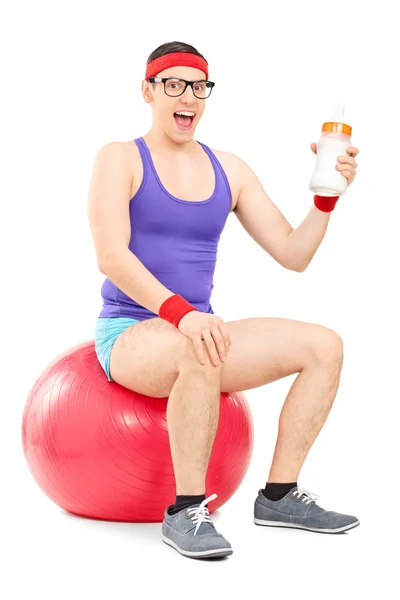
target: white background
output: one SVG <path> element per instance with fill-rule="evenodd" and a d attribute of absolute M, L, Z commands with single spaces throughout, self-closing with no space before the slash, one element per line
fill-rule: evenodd
<path fill-rule="evenodd" d="M 17 2 L 1 5 L 0 32 L 2 62 L 1 159 L 2 417 L 0 421 L 3 490 L 1 539 L 8 558 L 0 584 L 5 598 L 75 599 L 132 598 L 213 598 L 244 594 L 280 598 L 359 598 L 368 593 L 395 597 L 395 556 L 398 552 L 398 442 L 399 300 L 398 283 L 399 151 L 398 30 L 394 2 L 309 1 L 248 2 L 81 2 Z M 252 522 L 253 501 L 259 487 L 264 486 L 274 447 L 278 415 L 292 378 L 247 393 L 255 420 L 254 458 L 240 490 L 213 518 L 217 528 L 231 541 L 235 553 L 223 562 L 205 563 L 184 558 L 160 541 L 160 525 L 112 524 L 72 518 L 52 503 L 37 487 L 25 465 L 20 441 L 21 417 L 28 391 L 42 369 L 61 351 L 94 335 L 94 324 L 101 307 L 100 290 L 104 276 L 98 271 L 85 209 L 93 159 L 100 146 L 114 140 L 127 141 L 145 134 L 151 127 L 151 108 L 142 100 L 141 87 L 147 57 L 158 45 L 176 40 L 192 44 L 209 60 L 209 78 L 217 83 L 194 137 L 214 148 L 236 153 L 255 170 L 267 192 L 295 228 L 307 214 L 313 197 L 307 186 L 316 160 L 309 143 L 318 139 L 322 122 L 329 119 L 337 99 L 346 103 L 346 121 L 353 126 L 352 143 L 360 148 L 358 175 L 335 209 L 324 241 L 306 272 L 299 274 L 282 269 L 245 232 L 232 214 L 221 237 L 212 306 L 226 321 L 253 316 L 280 316 L 323 324 L 336 330 L 345 340 L 345 363 L 337 400 L 326 425 L 310 453 L 299 480 L 302 486 L 318 493 L 323 507 L 358 515 L 362 525 L 342 537 L 257 527 Z"/>

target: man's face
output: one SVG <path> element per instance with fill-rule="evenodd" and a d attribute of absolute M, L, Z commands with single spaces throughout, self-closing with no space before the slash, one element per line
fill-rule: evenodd
<path fill-rule="evenodd" d="M 187 86 L 185 92 L 179 96 L 169 96 L 164 91 L 164 85 L 162 82 L 154 84 L 144 81 L 142 85 L 144 99 L 147 103 L 151 103 L 153 114 L 153 125 L 160 127 L 167 133 L 169 137 L 178 143 L 182 141 L 186 143 L 192 139 L 198 123 L 205 109 L 206 99 L 200 99 L 195 97 L 191 87 Z M 171 67 L 160 72 L 155 76 L 162 78 L 171 77 L 184 79 L 190 81 L 202 80 L 206 79 L 204 72 L 196 68 L 183 66 Z M 195 113 L 190 123 L 186 118 L 181 119 L 174 114 L 178 111 L 185 111 Z M 185 123 L 191 125 L 185 129 Z M 172 88 L 178 89 L 173 84 Z"/>

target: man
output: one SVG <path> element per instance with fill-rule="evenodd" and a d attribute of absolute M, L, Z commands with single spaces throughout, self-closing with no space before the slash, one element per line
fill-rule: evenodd
<path fill-rule="evenodd" d="M 149 133 L 133 142 L 106 144 L 96 155 L 89 197 L 89 217 L 100 270 L 107 276 L 102 288 L 103 306 L 96 327 L 96 352 L 109 380 L 151 397 L 168 397 L 167 420 L 176 484 L 176 502 L 165 510 L 161 538 L 185 556 L 201 558 L 232 554 L 231 544 L 215 529 L 208 511 L 205 487 L 206 472 L 218 424 L 220 392 L 247 390 L 298 373 L 283 405 L 274 455 L 266 486 L 258 492 L 254 506 L 254 522 L 260 525 L 287 526 L 332 533 L 345 531 L 360 524 L 356 517 L 327 511 L 317 505 L 314 496 L 296 485 L 301 467 L 330 410 L 338 388 L 343 358 L 342 340 L 334 331 L 319 325 L 263 316 L 225 323 L 220 316 L 215 315 L 210 304 L 218 242 L 228 216 L 233 211 L 252 238 L 285 268 L 304 272 L 323 239 L 336 199 L 317 197 L 305 220 L 294 230 L 266 193 L 252 169 L 236 155 L 211 149 L 193 139 L 196 128 L 214 84 L 208 80 L 208 61 L 192 46 L 176 42 L 160 46 L 150 55 L 142 87 L 143 99 L 152 107 L 153 121 Z M 351 185 L 356 173 L 358 148 L 348 147 L 346 156 L 339 156 L 337 167 Z"/>

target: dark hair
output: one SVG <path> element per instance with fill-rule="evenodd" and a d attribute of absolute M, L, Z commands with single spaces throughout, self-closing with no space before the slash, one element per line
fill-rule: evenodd
<path fill-rule="evenodd" d="M 195 48 L 191 45 L 181 42 L 176 41 L 163 44 L 157 48 L 152 52 L 147 60 L 146 65 L 152 61 L 162 56 L 166 55 L 170 53 L 181 52 L 187 52 L 195 54 L 203 58 L 208 66 L 208 63 L 204 56 Z M 152 83 L 153 87 L 157 84 Z"/>

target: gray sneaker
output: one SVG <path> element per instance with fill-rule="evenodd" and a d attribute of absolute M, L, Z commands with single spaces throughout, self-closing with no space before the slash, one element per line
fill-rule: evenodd
<path fill-rule="evenodd" d="M 204 500 L 201 504 L 197 504 L 171 515 L 168 511 L 170 506 L 165 510 L 164 519 L 162 525 L 162 540 L 171 546 L 184 556 L 195 558 L 199 558 L 220 557 L 230 555 L 233 551 L 229 542 L 220 534 L 216 530 L 211 520 L 206 504 L 218 496 L 214 494 Z"/>
<path fill-rule="evenodd" d="M 258 525 L 298 528 L 316 532 L 331 533 L 338 533 L 346 531 L 359 525 L 358 519 L 353 516 L 325 510 L 316 504 L 317 496 L 303 489 L 295 487 L 288 494 L 278 501 L 271 501 L 265 497 L 260 489 L 254 504 L 254 523 Z"/>

